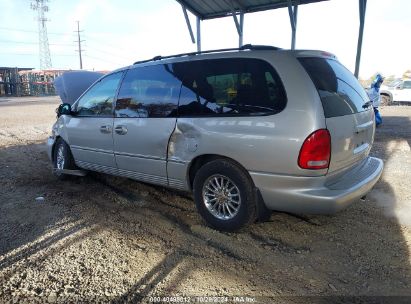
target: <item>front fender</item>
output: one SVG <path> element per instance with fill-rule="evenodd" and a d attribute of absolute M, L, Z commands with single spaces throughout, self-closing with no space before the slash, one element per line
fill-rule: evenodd
<path fill-rule="evenodd" d="M 46 143 L 47 149 L 47 153 L 50 160 L 53 161 L 54 147 L 56 142 L 58 138 L 62 138 L 68 145 L 70 145 L 69 138 L 67 131 L 66 125 L 67 121 L 70 117 L 66 115 L 61 115 L 53 125 L 52 128 L 52 135 L 48 138 Z"/>
<path fill-rule="evenodd" d="M 66 126 L 71 116 L 63 115 L 59 117 L 53 126 L 53 134 L 55 138 L 61 137 L 59 138 L 62 138 L 69 146 L 70 144 L 69 138 Z"/>

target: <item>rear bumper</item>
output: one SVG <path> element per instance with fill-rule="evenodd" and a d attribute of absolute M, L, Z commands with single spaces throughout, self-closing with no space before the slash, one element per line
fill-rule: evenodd
<path fill-rule="evenodd" d="M 249 172 L 256 186 L 260 191 L 267 208 L 274 210 L 296 213 L 325 214 L 332 214 L 346 207 L 368 193 L 379 179 L 383 170 L 383 161 L 377 158 L 368 157 L 359 164 L 350 169 L 342 175 L 333 178 L 328 176 L 314 177 L 285 176 L 254 172 Z"/>

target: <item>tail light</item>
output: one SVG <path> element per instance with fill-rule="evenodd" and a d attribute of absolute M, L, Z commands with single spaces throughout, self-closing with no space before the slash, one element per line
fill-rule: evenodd
<path fill-rule="evenodd" d="M 321 129 L 312 133 L 307 137 L 302 146 L 299 154 L 298 163 L 299 166 L 304 169 L 324 169 L 329 167 L 330 158 L 331 152 L 331 139 L 329 131 L 326 129 Z"/>

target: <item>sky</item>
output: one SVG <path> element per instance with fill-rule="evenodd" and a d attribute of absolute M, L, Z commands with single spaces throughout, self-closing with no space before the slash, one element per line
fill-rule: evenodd
<path fill-rule="evenodd" d="M 111 70 L 159 55 L 167 55 L 186 52 L 196 51 L 196 46 L 191 41 L 180 4 L 172 0 L 49 0 L 48 4 L 49 10 L 46 14 L 52 66 L 57 69 L 80 69 L 77 48 L 76 20 L 80 22 L 83 56 L 83 68 L 91 70 Z M 411 40 L 409 36 L 411 29 L 411 0 L 368 0 L 367 6 L 360 73 L 360 78 L 367 79 L 378 71 L 385 76 L 393 75 L 400 76 L 406 69 L 411 69 Z M 318 49 L 332 52 L 349 70 L 354 71 L 358 36 L 359 21 L 358 0 L 331 0 L 318 3 L 299 6 L 298 15 L 296 49 Z M 36 14 L 30 7 L 30 0 L 0 0 L 0 66 L 11 66 L 39 68 L 39 54 Z M 273 45 L 283 48 L 291 48 L 291 30 L 287 8 L 285 8 L 245 15 L 244 26 L 244 43 Z M 202 50 L 238 47 L 238 37 L 235 25 L 232 17 L 201 21 Z M 196 24 L 194 15 L 189 14 L 194 33 Z"/>

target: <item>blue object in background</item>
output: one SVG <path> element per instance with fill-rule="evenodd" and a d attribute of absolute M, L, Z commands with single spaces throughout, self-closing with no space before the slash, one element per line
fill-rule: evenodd
<path fill-rule="evenodd" d="M 382 122 L 382 118 L 378 110 L 378 108 L 374 107 L 375 118 L 376 122 L 376 126 L 379 126 Z"/>

